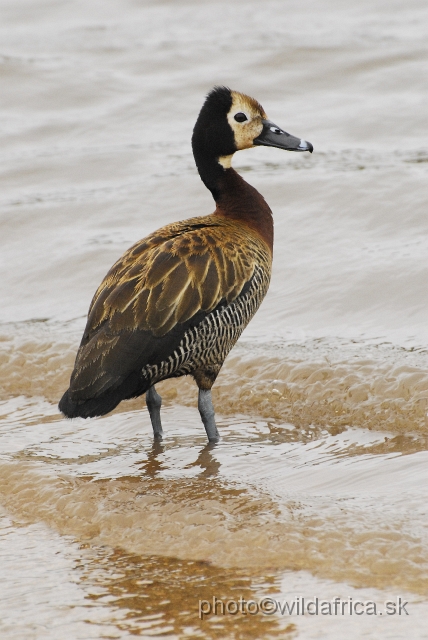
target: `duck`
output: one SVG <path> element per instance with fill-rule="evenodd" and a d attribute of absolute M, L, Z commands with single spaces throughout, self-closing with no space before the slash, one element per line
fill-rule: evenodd
<path fill-rule="evenodd" d="M 191 375 L 198 386 L 198 408 L 209 442 L 219 442 L 211 391 L 226 358 L 265 297 L 271 279 L 274 230 L 272 212 L 262 195 L 231 167 L 235 152 L 259 146 L 265 146 L 296 152 L 313 152 L 313 144 L 288 133 L 269 120 L 262 106 L 254 98 L 223 86 L 216 86 L 208 93 L 198 116 L 192 135 L 192 150 L 200 178 L 213 197 L 216 207 L 213 213 L 169 224 L 155 231 L 129 248 L 111 268 L 97 289 L 90 305 L 86 325 L 71 375 L 69 387 L 59 402 L 59 409 L 66 418 L 102 416 L 112 411 L 121 401 L 145 395 L 155 439 L 162 439 L 161 397 L 154 386 L 162 380 Z"/>

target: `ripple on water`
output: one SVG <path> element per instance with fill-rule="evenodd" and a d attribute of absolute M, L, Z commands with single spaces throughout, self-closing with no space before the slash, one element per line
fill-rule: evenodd
<path fill-rule="evenodd" d="M 327 431 L 320 435 L 296 437 L 296 427 L 271 422 L 221 418 L 219 426 L 224 439 L 216 448 L 205 444 L 205 437 L 196 409 L 174 406 L 164 408 L 166 440 L 152 445 L 148 415 L 141 411 L 123 412 L 92 421 L 51 421 L 32 435 L 33 423 L 18 422 L 12 431 L 4 427 L 4 454 L 0 467 L 2 503 L 16 516 L 30 522 L 42 521 L 61 533 L 98 545 L 118 546 L 134 554 L 175 556 L 184 560 L 208 561 L 223 567 L 287 570 L 308 570 L 318 576 L 355 585 L 382 588 L 392 586 L 420 593 L 428 587 L 426 558 L 428 546 L 425 524 L 426 484 L 421 482 L 428 470 L 426 450 L 403 457 L 400 452 L 375 453 L 385 438 L 384 433 L 352 428 L 334 436 Z"/>

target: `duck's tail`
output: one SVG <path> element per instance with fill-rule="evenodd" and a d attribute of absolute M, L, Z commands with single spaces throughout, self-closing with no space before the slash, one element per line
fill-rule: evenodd
<path fill-rule="evenodd" d="M 58 405 L 59 410 L 68 418 L 74 418 L 78 417 L 87 418 L 105 415 L 111 411 L 119 404 L 122 399 L 121 395 L 113 393 L 106 394 L 101 396 L 85 400 L 72 400 L 69 388 L 62 397 Z"/>

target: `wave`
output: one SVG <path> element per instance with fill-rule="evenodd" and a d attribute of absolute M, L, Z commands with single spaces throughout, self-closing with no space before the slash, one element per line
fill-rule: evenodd
<path fill-rule="evenodd" d="M 243 414 L 291 423 L 300 428 L 329 429 L 337 432 L 349 426 L 390 431 L 401 434 L 415 433 L 424 436 L 428 435 L 428 351 L 399 348 L 388 343 L 376 344 L 327 338 L 295 343 L 265 344 L 239 343 L 229 356 L 213 389 L 214 404 L 223 416 Z M 0 401 L 16 396 L 41 397 L 55 404 L 67 387 L 78 343 L 75 326 L 41 321 L 3 325 L 0 331 Z M 196 401 L 196 386 L 191 378 L 163 381 L 158 387 L 166 403 L 194 406 Z M 122 412 L 141 406 L 142 400 L 122 402 L 116 412 Z"/>

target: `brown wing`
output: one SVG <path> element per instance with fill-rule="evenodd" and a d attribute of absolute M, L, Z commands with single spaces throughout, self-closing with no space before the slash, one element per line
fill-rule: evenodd
<path fill-rule="evenodd" d="M 262 257 L 261 243 L 257 238 L 226 222 L 212 223 L 212 217 L 208 217 L 209 223 L 202 226 L 201 218 L 175 225 L 170 225 L 133 246 L 112 268 L 98 289 L 91 304 L 85 333 L 91 333 L 108 320 L 113 332 L 124 330 L 141 329 L 150 331 L 156 336 L 163 336 L 177 324 L 183 323 L 201 310 L 208 312 L 215 308 L 222 299 L 232 302 L 252 276 L 256 265 Z"/>
<path fill-rule="evenodd" d="M 173 334 L 179 334 L 178 328 L 200 312 L 210 313 L 223 299 L 230 303 L 239 295 L 245 285 L 252 277 L 257 263 L 270 271 L 270 255 L 264 244 L 255 234 L 216 216 L 207 216 L 169 225 L 131 247 L 111 269 L 96 292 L 90 307 L 87 324 L 78 354 L 71 382 L 71 392 L 80 397 L 90 397 L 104 392 L 113 385 L 117 385 L 138 366 L 144 366 L 154 357 L 153 350 L 155 345 L 167 347 Z M 147 351 L 148 362 L 142 362 L 142 351 Z"/>

